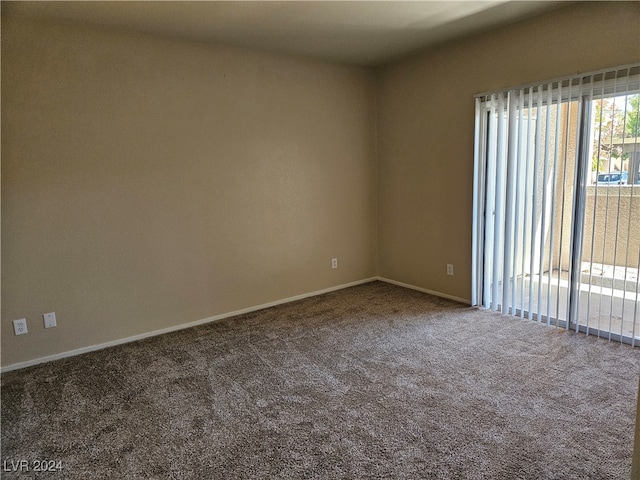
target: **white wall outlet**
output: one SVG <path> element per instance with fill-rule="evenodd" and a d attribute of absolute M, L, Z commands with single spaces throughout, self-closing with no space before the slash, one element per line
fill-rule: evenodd
<path fill-rule="evenodd" d="M 338 267 L 338 259 L 336 258 L 332 258 L 331 263 L 331 268 L 333 269 L 337 269 Z"/>
<path fill-rule="evenodd" d="M 46 328 L 52 328 L 57 326 L 56 316 L 55 312 L 50 312 L 52 313 L 47 313 L 43 314 L 44 326 Z"/>
<path fill-rule="evenodd" d="M 452 276 L 454 275 L 453 264 L 447 264 L 447 275 Z"/>
<path fill-rule="evenodd" d="M 27 323 L 26 319 L 16 319 L 18 320 L 13 320 L 14 331 L 15 335 L 20 335 L 28 333 L 27 327 Z"/>

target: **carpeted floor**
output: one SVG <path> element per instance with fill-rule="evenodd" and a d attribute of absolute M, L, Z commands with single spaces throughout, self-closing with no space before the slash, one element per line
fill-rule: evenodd
<path fill-rule="evenodd" d="M 375 282 L 187 330 L 2 375 L 1 403 L 3 478 L 126 479 L 140 478 L 213 479 L 343 478 L 442 479 L 627 479 L 630 473 L 640 356 L 639 349 L 476 309 L 380 282 Z M 32 468 L 36 460 L 61 461 L 62 471 L 36 475 Z M 20 474 L 6 471 L 23 459 L 32 470 Z"/>

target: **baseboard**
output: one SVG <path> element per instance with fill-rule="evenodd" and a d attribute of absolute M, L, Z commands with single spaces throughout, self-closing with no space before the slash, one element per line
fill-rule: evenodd
<path fill-rule="evenodd" d="M 377 280 L 410 289 L 418 291 L 440 297 L 452 300 L 469 305 L 471 305 L 471 300 L 462 298 L 439 292 L 423 288 L 397 281 L 382 277 L 377 277 Z"/>
<path fill-rule="evenodd" d="M 275 301 L 238 310 L 217 315 L 195 321 L 120 339 L 95 345 L 84 347 L 77 349 L 13 364 L 0 368 L 0 373 L 3 373 L 28 367 L 39 364 L 61 359 L 75 356 L 111 347 L 173 332 L 221 320 L 231 317 L 307 298 L 371 282 L 377 280 L 377 277 L 372 277 L 320 290 L 298 295 Z"/>

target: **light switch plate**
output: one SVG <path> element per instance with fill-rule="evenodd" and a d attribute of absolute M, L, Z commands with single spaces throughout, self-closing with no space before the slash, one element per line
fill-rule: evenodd
<path fill-rule="evenodd" d="M 52 328 L 57 326 L 56 316 L 55 312 L 50 312 L 52 313 L 47 313 L 43 314 L 44 324 L 45 328 Z"/>

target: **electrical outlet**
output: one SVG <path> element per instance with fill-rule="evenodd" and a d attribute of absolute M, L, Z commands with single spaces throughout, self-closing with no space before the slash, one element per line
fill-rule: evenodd
<path fill-rule="evenodd" d="M 52 328 L 57 326 L 56 316 L 55 312 L 53 312 L 49 313 L 43 314 L 44 326 L 46 328 Z"/>
<path fill-rule="evenodd" d="M 447 264 L 447 275 L 452 276 L 454 275 L 453 264 Z"/>
<path fill-rule="evenodd" d="M 20 335 L 27 334 L 28 332 L 26 319 L 20 319 L 16 320 L 13 320 L 14 331 L 15 335 Z"/>
<path fill-rule="evenodd" d="M 333 269 L 337 269 L 338 267 L 338 259 L 336 258 L 332 258 L 331 263 L 331 268 Z"/>

